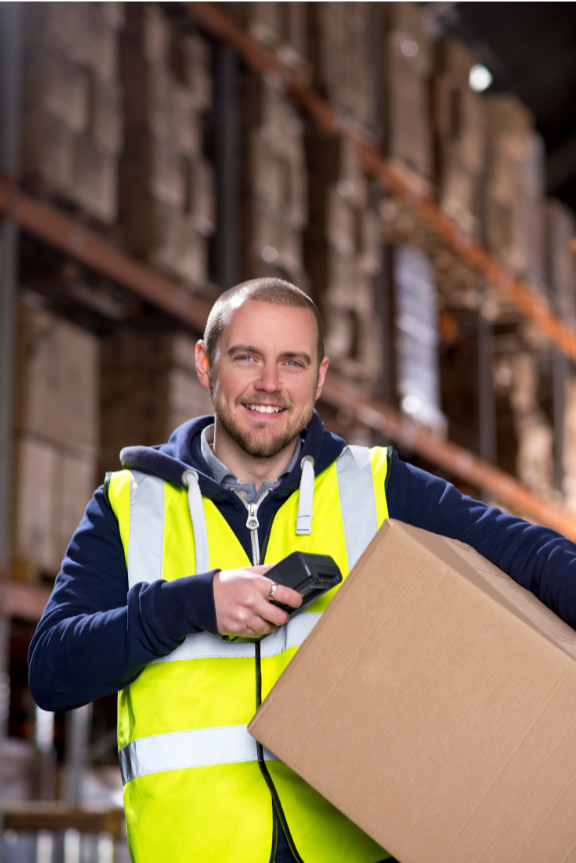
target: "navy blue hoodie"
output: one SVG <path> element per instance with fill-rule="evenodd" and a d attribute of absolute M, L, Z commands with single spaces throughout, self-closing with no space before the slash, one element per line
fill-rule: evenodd
<path fill-rule="evenodd" d="M 174 650 L 188 634 L 203 630 L 217 632 L 212 583 L 214 572 L 193 575 L 168 582 L 161 580 L 128 588 L 127 569 L 117 521 L 108 501 L 105 485 L 96 491 L 71 541 L 52 594 L 30 646 L 30 688 L 38 706 L 51 711 L 71 709 L 119 690 L 135 679 L 149 662 Z M 452 484 L 403 462 L 391 449 L 386 491 L 390 517 L 469 544 L 539 598 L 569 624 L 576 628 L 576 545 L 550 529 L 531 524 L 461 494 Z M 251 558 L 250 538 L 246 523 L 246 508 L 236 495 L 223 489 L 212 479 L 201 452 L 201 431 L 214 420 L 208 416 L 187 422 L 174 431 L 168 443 L 157 447 L 130 447 L 122 451 L 122 463 L 181 485 L 183 472 L 191 466 L 198 471 L 202 494 L 213 500 Z M 322 472 L 337 458 L 345 445 L 343 440 L 325 431 L 317 412 L 302 434 L 302 455 L 314 456 L 316 473 Z M 300 486 L 300 468 L 298 464 L 279 486 L 264 499 L 258 511 L 260 548 L 275 514 L 287 497 Z"/>

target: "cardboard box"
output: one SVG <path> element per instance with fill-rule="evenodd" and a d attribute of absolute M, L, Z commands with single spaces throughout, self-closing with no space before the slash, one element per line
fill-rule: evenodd
<path fill-rule="evenodd" d="M 120 209 L 133 209 L 139 205 L 132 202 L 135 197 L 147 192 L 156 200 L 167 207 L 182 211 L 185 205 L 187 188 L 186 177 L 186 162 L 173 147 L 158 136 L 134 129 L 127 131 L 125 148 L 120 165 Z"/>
<path fill-rule="evenodd" d="M 576 633 L 529 593 L 468 546 L 395 521 L 385 523 L 305 643 L 260 708 L 248 729 L 253 735 L 403 863 L 449 863 L 575 861 L 576 849 Z"/>
<path fill-rule="evenodd" d="M 552 199 L 546 202 L 546 216 L 548 263 L 547 281 L 551 292 L 551 299 L 556 312 L 561 315 L 564 321 L 573 325 L 576 320 L 576 260 L 570 249 L 570 243 L 576 235 L 576 218 L 572 210 L 557 199 Z"/>
<path fill-rule="evenodd" d="M 29 111 L 41 109 L 64 123 L 71 132 L 76 133 L 85 131 L 88 122 L 89 76 L 88 71 L 73 64 L 63 52 L 55 48 L 37 45 L 26 53 L 23 65 L 23 80 L 22 84 L 23 100 Z"/>
<path fill-rule="evenodd" d="M 23 111 L 21 133 L 22 142 L 20 170 L 23 179 L 41 184 L 45 188 L 68 197 L 72 196 L 74 191 L 74 173 L 75 151 L 74 135 L 63 121 L 49 114 L 42 108 L 32 109 L 28 107 Z"/>
<path fill-rule="evenodd" d="M 16 427 L 18 431 L 29 433 L 61 445 L 92 453 L 97 450 L 99 438 L 98 405 L 99 399 L 99 343 L 96 337 L 76 326 L 48 312 L 21 303 L 18 310 L 18 376 L 16 390 Z"/>
<path fill-rule="evenodd" d="M 87 136 L 78 136 L 75 142 L 74 185 L 74 198 L 82 206 L 85 211 L 104 223 L 109 224 L 116 222 L 118 209 L 118 162 L 117 157 L 99 148 L 93 139 Z"/>
<path fill-rule="evenodd" d="M 90 86 L 88 131 L 99 150 L 110 155 L 118 155 L 122 149 L 123 137 L 123 95 L 121 87 L 115 83 L 106 83 L 92 75 Z"/>
<path fill-rule="evenodd" d="M 177 426 L 196 416 L 212 413 L 209 391 L 202 387 L 197 378 L 195 367 L 195 340 L 184 334 L 165 332 L 129 332 L 105 338 L 102 349 L 102 448 L 101 471 L 121 469 L 118 455 L 122 447 L 133 444 L 152 445 L 165 442 Z"/>
<path fill-rule="evenodd" d="M 58 537 L 56 529 L 59 491 L 59 478 L 60 456 L 56 445 L 38 440 L 26 434 L 15 443 L 15 468 L 14 547 L 14 573 L 17 580 L 35 581 L 41 573 L 57 574 L 60 562 Z"/>
<path fill-rule="evenodd" d="M 58 509 L 57 532 L 56 540 L 57 544 L 57 554 L 60 561 L 64 558 L 69 543 L 84 514 L 85 509 L 91 497 L 96 486 L 96 457 L 76 453 L 72 451 L 64 451 L 60 460 L 60 486 L 61 492 L 60 505 Z"/>

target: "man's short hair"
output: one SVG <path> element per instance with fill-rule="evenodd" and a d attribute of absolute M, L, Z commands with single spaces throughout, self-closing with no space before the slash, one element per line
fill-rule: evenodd
<path fill-rule="evenodd" d="M 318 360 L 319 366 L 324 356 L 324 330 L 322 320 L 317 307 L 307 294 L 293 284 L 278 278 L 267 277 L 255 279 L 239 284 L 222 293 L 212 308 L 207 322 L 204 334 L 205 349 L 210 369 L 212 368 L 218 343 L 222 334 L 226 321 L 227 313 L 231 306 L 236 308 L 243 302 L 248 299 L 275 305 L 288 306 L 307 309 L 311 311 L 316 321 L 318 334 L 317 345 Z"/>

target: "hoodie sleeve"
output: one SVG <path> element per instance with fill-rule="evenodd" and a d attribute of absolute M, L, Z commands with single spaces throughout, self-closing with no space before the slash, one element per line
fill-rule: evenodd
<path fill-rule="evenodd" d="M 187 634 L 205 630 L 217 632 L 212 583 L 214 571 L 182 578 L 171 582 L 161 580 L 148 584 L 138 584 L 128 590 L 127 569 L 117 521 L 101 486 L 95 493 L 69 546 L 52 594 L 32 640 L 29 653 L 29 677 L 31 693 L 39 706 L 50 711 L 71 709 L 121 689 L 136 678 L 148 663 L 169 653 L 181 643 Z"/>
<path fill-rule="evenodd" d="M 576 628 L 576 545 L 552 529 L 533 524 L 462 494 L 450 483 L 404 462 L 394 453 L 386 491 L 390 517 L 468 544 L 531 592 L 571 626 Z"/>

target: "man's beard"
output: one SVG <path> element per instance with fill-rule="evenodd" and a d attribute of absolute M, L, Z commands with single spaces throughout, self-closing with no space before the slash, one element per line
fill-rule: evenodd
<path fill-rule="evenodd" d="M 211 382 L 210 390 L 215 416 L 222 427 L 231 439 L 236 443 L 249 455 L 255 458 L 266 459 L 273 457 L 290 444 L 304 427 L 309 423 L 313 415 L 314 407 L 313 401 L 307 404 L 297 415 L 292 418 L 284 432 L 276 437 L 260 443 L 254 436 L 254 431 L 247 433 L 242 430 L 236 421 L 226 402 L 219 397 L 217 379 Z M 293 409 L 292 403 L 284 398 L 275 397 L 277 406 L 285 407 L 288 412 Z M 235 405 L 257 403 L 241 397 L 235 401 Z M 264 429 L 268 427 L 268 423 L 264 420 L 261 425 L 256 427 Z"/>

